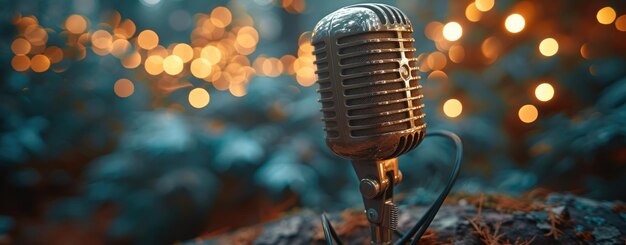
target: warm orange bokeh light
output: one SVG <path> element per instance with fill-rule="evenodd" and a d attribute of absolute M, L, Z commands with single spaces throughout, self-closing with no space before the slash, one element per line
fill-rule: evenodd
<path fill-rule="evenodd" d="M 134 92 L 134 86 L 133 82 L 127 79 L 123 78 L 118 80 L 117 80 L 115 84 L 114 85 L 114 91 L 116 95 L 122 98 L 125 98 L 131 96 Z"/>
<path fill-rule="evenodd" d="M 193 48 L 189 45 L 184 43 L 180 43 L 175 46 L 172 51 L 173 54 L 181 58 L 184 63 L 190 62 L 193 57 L 194 53 Z"/>
<path fill-rule="evenodd" d="M 29 69 L 31 62 L 29 58 L 27 56 L 23 55 L 15 55 L 11 61 L 11 64 L 14 70 L 19 71 L 25 71 Z"/>
<path fill-rule="evenodd" d="M 527 123 L 531 123 L 535 121 L 538 117 L 538 111 L 536 107 L 532 105 L 528 104 L 521 107 L 518 112 L 518 116 L 522 122 Z"/>
<path fill-rule="evenodd" d="M 50 65 L 50 61 L 49 58 L 44 55 L 40 54 L 33 56 L 31 60 L 31 69 L 36 72 L 43 72 L 49 69 Z"/>
<path fill-rule="evenodd" d="M 525 25 L 525 20 L 523 16 L 519 14 L 511 14 L 506 18 L 505 23 L 506 30 L 512 33 L 518 33 L 522 31 L 524 29 Z"/>
<path fill-rule="evenodd" d="M 155 31 L 149 30 L 143 30 L 138 36 L 137 40 L 139 47 L 148 50 L 155 48 L 158 44 L 159 42 L 159 38 Z"/>
<path fill-rule="evenodd" d="M 210 20 L 216 27 L 223 28 L 227 26 L 231 23 L 232 19 L 232 14 L 230 10 L 225 7 L 219 6 L 221 7 L 216 7 L 211 13 L 211 18 Z"/>
<path fill-rule="evenodd" d="M 17 38 L 12 42 L 11 47 L 12 52 L 16 55 L 24 55 L 28 54 L 31 50 L 31 46 L 30 42 L 25 39 L 21 38 Z"/>
<path fill-rule="evenodd" d="M 459 100 L 455 99 L 449 99 L 444 103 L 443 108 L 444 114 L 449 117 L 452 118 L 458 117 L 462 112 L 462 104 Z"/>
<path fill-rule="evenodd" d="M 191 106 L 195 108 L 202 108 L 208 105 L 210 101 L 210 96 L 208 92 L 203 88 L 194 88 L 194 89 L 190 91 L 188 96 L 188 100 Z"/>
<path fill-rule="evenodd" d="M 160 56 L 156 55 L 152 55 L 147 58 L 144 65 L 146 72 L 151 75 L 157 75 L 163 72 L 163 58 Z"/>
<path fill-rule="evenodd" d="M 212 70 L 210 62 L 207 59 L 203 58 L 200 58 L 193 60 L 190 67 L 191 73 L 196 77 L 202 79 L 208 77 L 211 73 Z"/>
<path fill-rule="evenodd" d="M 87 28 L 87 22 L 85 18 L 80 15 L 74 14 L 75 15 L 71 15 L 66 19 L 65 23 L 65 27 L 70 33 L 75 34 L 80 34 L 84 32 Z"/>

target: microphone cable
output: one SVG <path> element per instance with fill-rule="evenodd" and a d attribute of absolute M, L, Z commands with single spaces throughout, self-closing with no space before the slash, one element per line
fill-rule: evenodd
<path fill-rule="evenodd" d="M 461 139 L 455 133 L 445 130 L 434 130 L 425 134 L 425 137 L 436 136 L 447 138 L 454 142 L 456 150 L 455 160 L 452 172 L 444 189 L 427 211 L 413 227 L 406 233 L 402 236 L 402 232 L 396 231 L 395 233 L 400 235 L 402 237 L 394 244 L 399 245 L 407 244 L 410 240 L 410 245 L 415 245 L 424 234 L 436 215 L 457 179 L 461 166 L 462 152 L 463 152 Z M 328 245 L 333 245 L 333 239 L 337 242 L 336 244 L 341 245 L 343 244 L 325 214 L 321 215 L 325 239 Z"/>

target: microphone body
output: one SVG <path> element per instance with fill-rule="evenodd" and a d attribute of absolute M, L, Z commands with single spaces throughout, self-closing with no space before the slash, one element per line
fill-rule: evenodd
<path fill-rule="evenodd" d="M 351 160 L 360 181 L 360 189 L 365 205 L 365 212 L 371 225 L 372 244 L 390 244 L 391 235 L 397 223 L 397 208 L 393 202 L 393 186 L 401 181 L 402 176 L 398 168 L 397 157 L 415 148 L 424 138 L 426 125 L 423 121 L 421 85 L 418 83 L 416 50 L 413 46 L 412 27 L 408 17 L 398 9 L 389 5 L 377 4 L 358 4 L 342 8 L 328 15 L 318 22 L 314 29 L 311 41 L 314 49 L 318 89 L 326 134 L 326 142 L 330 149 L 339 156 Z"/>

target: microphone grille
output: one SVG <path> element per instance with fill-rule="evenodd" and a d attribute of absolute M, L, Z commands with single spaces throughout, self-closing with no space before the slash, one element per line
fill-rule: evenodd
<path fill-rule="evenodd" d="M 372 136 L 411 129 L 423 124 L 422 119 L 424 115 L 420 110 L 425 106 L 419 101 L 423 96 L 420 92 L 421 85 L 418 84 L 417 66 L 414 54 L 415 49 L 412 44 L 414 40 L 410 36 L 410 32 L 392 31 L 383 31 L 379 32 L 369 32 L 345 37 L 338 40 L 340 70 L 345 101 L 349 122 L 351 135 L 356 137 L 363 136 Z"/>
<path fill-rule="evenodd" d="M 316 42 L 318 43 L 313 43 L 314 49 L 313 53 L 316 59 L 314 62 L 317 68 L 315 72 L 317 75 L 318 90 L 320 95 L 322 107 L 321 111 L 323 115 L 322 119 L 325 125 L 325 129 L 328 137 L 334 138 L 339 136 L 336 119 L 335 104 L 333 97 L 332 84 L 328 68 L 329 64 L 328 59 L 328 51 L 325 42 Z"/>
<path fill-rule="evenodd" d="M 409 19 L 397 8 L 383 4 L 357 4 L 340 9 L 323 18 L 315 27 L 312 39 L 314 50 L 318 88 L 327 138 L 327 142 L 334 152 L 351 159 L 387 159 L 398 156 L 416 147 L 423 138 L 425 128 L 421 89 L 418 81 L 420 77 L 417 73 L 418 61 L 414 54 L 416 50 L 413 45 L 412 28 Z"/>

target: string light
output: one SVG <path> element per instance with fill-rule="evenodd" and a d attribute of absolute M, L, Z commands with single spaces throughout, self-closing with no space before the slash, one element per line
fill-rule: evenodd
<path fill-rule="evenodd" d="M 210 96 L 208 92 L 203 88 L 194 88 L 189 92 L 188 99 L 190 105 L 195 108 L 203 108 L 207 106 L 209 104 L 210 100 Z"/>
<path fill-rule="evenodd" d="M 444 103 L 443 108 L 444 114 L 449 117 L 452 118 L 458 117 L 462 112 L 462 104 L 459 100 L 455 99 L 449 99 Z"/>
<path fill-rule="evenodd" d="M 512 33 L 518 33 L 522 31 L 524 29 L 525 25 L 525 20 L 523 16 L 519 14 L 511 14 L 506 18 L 505 23 L 506 30 Z"/>
<path fill-rule="evenodd" d="M 616 17 L 616 13 L 614 9 L 611 7 L 608 6 L 601 9 L 597 12 L 596 17 L 599 23 L 602 24 L 607 25 L 613 23 Z"/>
<path fill-rule="evenodd" d="M 518 112 L 518 116 L 521 121 L 525 123 L 531 123 L 535 121 L 538 117 L 538 112 L 537 108 L 534 105 L 528 104 L 521 107 Z"/>
<path fill-rule="evenodd" d="M 551 100 L 553 97 L 555 92 L 553 87 L 551 84 L 547 83 L 543 83 L 539 85 L 538 85 L 535 90 L 535 95 L 538 100 L 545 102 Z"/>
<path fill-rule="evenodd" d="M 443 26 L 443 35 L 446 40 L 451 41 L 455 41 L 461 38 L 463 32 L 462 28 L 460 24 L 456 22 L 450 22 Z"/>
<path fill-rule="evenodd" d="M 558 42 L 553 38 L 547 38 L 543 40 L 542 40 L 539 45 L 539 50 L 541 54 L 548 57 L 551 56 L 555 55 L 558 51 L 559 47 Z"/>

